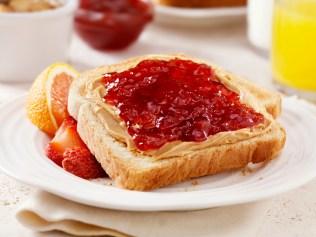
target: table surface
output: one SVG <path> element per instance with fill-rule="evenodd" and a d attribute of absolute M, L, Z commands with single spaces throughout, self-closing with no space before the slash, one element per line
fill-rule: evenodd
<path fill-rule="evenodd" d="M 101 53 L 90 49 L 74 36 L 70 50 L 70 62 L 81 70 L 114 62 L 127 57 L 143 54 L 166 53 L 184 53 L 212 61 L 234 72 L 267 88 L 273 88 L 268 58 L 261 55 L 252 48 L 246 37 L 246 24 L 244 19 L 230 24 L 213 26 L 206 29 L 193 28 L 189 29 L 178 27 L 155 25 L 148 27 L 138 42 L 127 50 L 121 52 Z M 257 232 L 257 237 L 263 237 L 267 236 L 274 237 L 285 236 L 290 237 L 294 236 L 305 237 L 316 236 L 316 180 L 298 189 L 267 200 L 269 207 L 265 213 L 257 213 L 265 217 Z M 20 225 L 14 218 L 14 212 L 20 203 L 33 193 L 35 189 L 17 182 L 0 173 L 0 236 L 15 237 L 45 237 L 52 236 L 57 237 L 68 236 L 60 233 L 53 233 L 45 234 L 33 233 Z M 23 93 L 30 83 L 14 84 L 0 84 L 0 101 L 11 98 L 19 92 Z M 247 228 L 247 226 L 240 226 L 240 228 Z"/>

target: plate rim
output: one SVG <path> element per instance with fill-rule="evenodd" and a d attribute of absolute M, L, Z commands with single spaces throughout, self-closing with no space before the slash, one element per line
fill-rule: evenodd
<path fill-rule="evenodd" d="M 246 6 L 240 7 L 222 7 L 206 8 L 192 9 L 176 7 L 164 6 L 157 4 L 155 4 L 155 10 L 157 14 L 166 15 L 173 16 L 171 17 L 191 18 L 200 19 L 212 17 L 234 16 L 240 16 L 245 15 L 247 11 L 247 7 Z"/>

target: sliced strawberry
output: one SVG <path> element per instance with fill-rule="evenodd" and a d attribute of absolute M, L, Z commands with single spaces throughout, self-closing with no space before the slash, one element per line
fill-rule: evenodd
<path fill-rule="evenodd" d="M 53 139 L 48 145 L 46 148 L 46 155 L 53 161 L 60 166 L 62 166 L 63 154 L 67 148 L 80 147 L 87 149 L 86 145 L 84 143 L 77 132 L 77 122 L 71 117 L 67 117 L 63 122 L 61 126 L 56 133 L 54 138 Z"/>
<path fill-rule="evenodd" d="M 77 122 L 71 117 L 67 117 L 64 121 L 61 126 L 58 130 L 55 136 L 51 142 L 50 142 L 56 150 L 62 153 L 68 148 L 77 147 L 82 147 L 86 148 L 86 146 L 80 137 L 77 131 Z"/>
<path fill-rule="evenodd" d="M 45 151 L 46 156 L 58 165 L 61 166 L 62 166 L 63 155 L 59 152 L 56 151 L 53 146 L 49 143 L 46 148 Z"/>
<path fill-rule="evenodd" d="M 99 164 L 87 148 L 77 147 L 73 148 L 67 148 L 64 153 L 63 156 L 64 158 L 62 162 L 62 167 L 67 171 L 75 175 L 85 179 L 90 179 L 102 177 L 106 175 L 100 164 Z"/>
<path fill-rule="evenodd" d="M 100 164 L 96 160 L 87 147 L 81 139 L 77 131 L 77 122 L 71 117 L 67 117 L 63 122 L 61 126 L 56 133 L 54 138 L 47 146 L 45 151 L 47 156 L 58 165 L 62 167 L 67 171 L 85 179 L 89 179 L 102 177 L 106 175 Z"/>

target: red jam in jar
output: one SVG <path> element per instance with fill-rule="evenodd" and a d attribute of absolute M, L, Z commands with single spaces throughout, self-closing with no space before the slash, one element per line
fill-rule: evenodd
<path fill-rule="evenodd" d="M 204 141 L 211 135 L 221 132 L 253 127 L 265 121 L 263 115 L 256 112 L 252 109 L 241 103 L 238 94 L 230 90 L 221 83 L 220 83 L 211 67 L 204 64 L 200 64 L 187 60 L 174 59 L 169 61 L 159 60 L 145 60 L 141 62 L 135 67 L 123 72 L 106 74 L 103 79 L 108 92 L 104 98 L 106 102 L 118 108 L 120 118 L 124 121 L 131 136 L 137 148 L 144 151 L 158 148 L 169 142 L 177 140 L 183 141 L 200 142 Z"/>
<path fill-rule="evenodd" d="M 79 8 L 75 15 L 75 28 L 79 36 L 91 46 L 91 47 L 102 50 L 115 49 L 121 49 L 127 47 L 137 39 L 147 23 L 151 21 L 153 17 L 153 8 L 149 0 L 81 0 Z"/>

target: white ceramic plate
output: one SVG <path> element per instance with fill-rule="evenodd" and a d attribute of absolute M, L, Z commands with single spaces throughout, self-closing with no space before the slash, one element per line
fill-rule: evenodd
<path fill-rule="evenodd" d="M 175 25 L 188 26 L 204 26 L 211 25 L 219 23 L 236 21 L 236 19 L 240 19 L 246 15 L 246 7 L 232 7 L 210 8 L 204 8 L 198 9 L 173 7 L 163 6 L 156 4 L 155 5 L 156 19 L 158 22 Z"/>
<path fill-rule="evenodd" d="M 245 175 L 238 171 L 197 179 L 197 185 L 190 182 L 186 182 L 149 192 L 140 192 L 125 190 L 108 185 L 109 180 L 102 180 L 98 183 L 81 179 L 66 172 L 44 156 L 43 150 L 49 139 L 45 135 L 28 122 L 25 116 L 24 105 L 25 97 L 21 97 L 0 108 L 0 164 L 1 170 L 18 180 L 37 187 L 68 199 L 93 206 L 125 210 L 149 211 L 168 210 L 189 210 L 207 208 L 218 206 L 243 203 L 270 197 L 284 192 L 304 184 L 316 176 L 316 147 L 314 142 L 316 135 L 315 108 L 305 102 L 292 98 L 284 100 L 283 111 L 280 121 L 287 130 L 287 140 L 285 148 L 278 158 L 255 172 Z"/>

